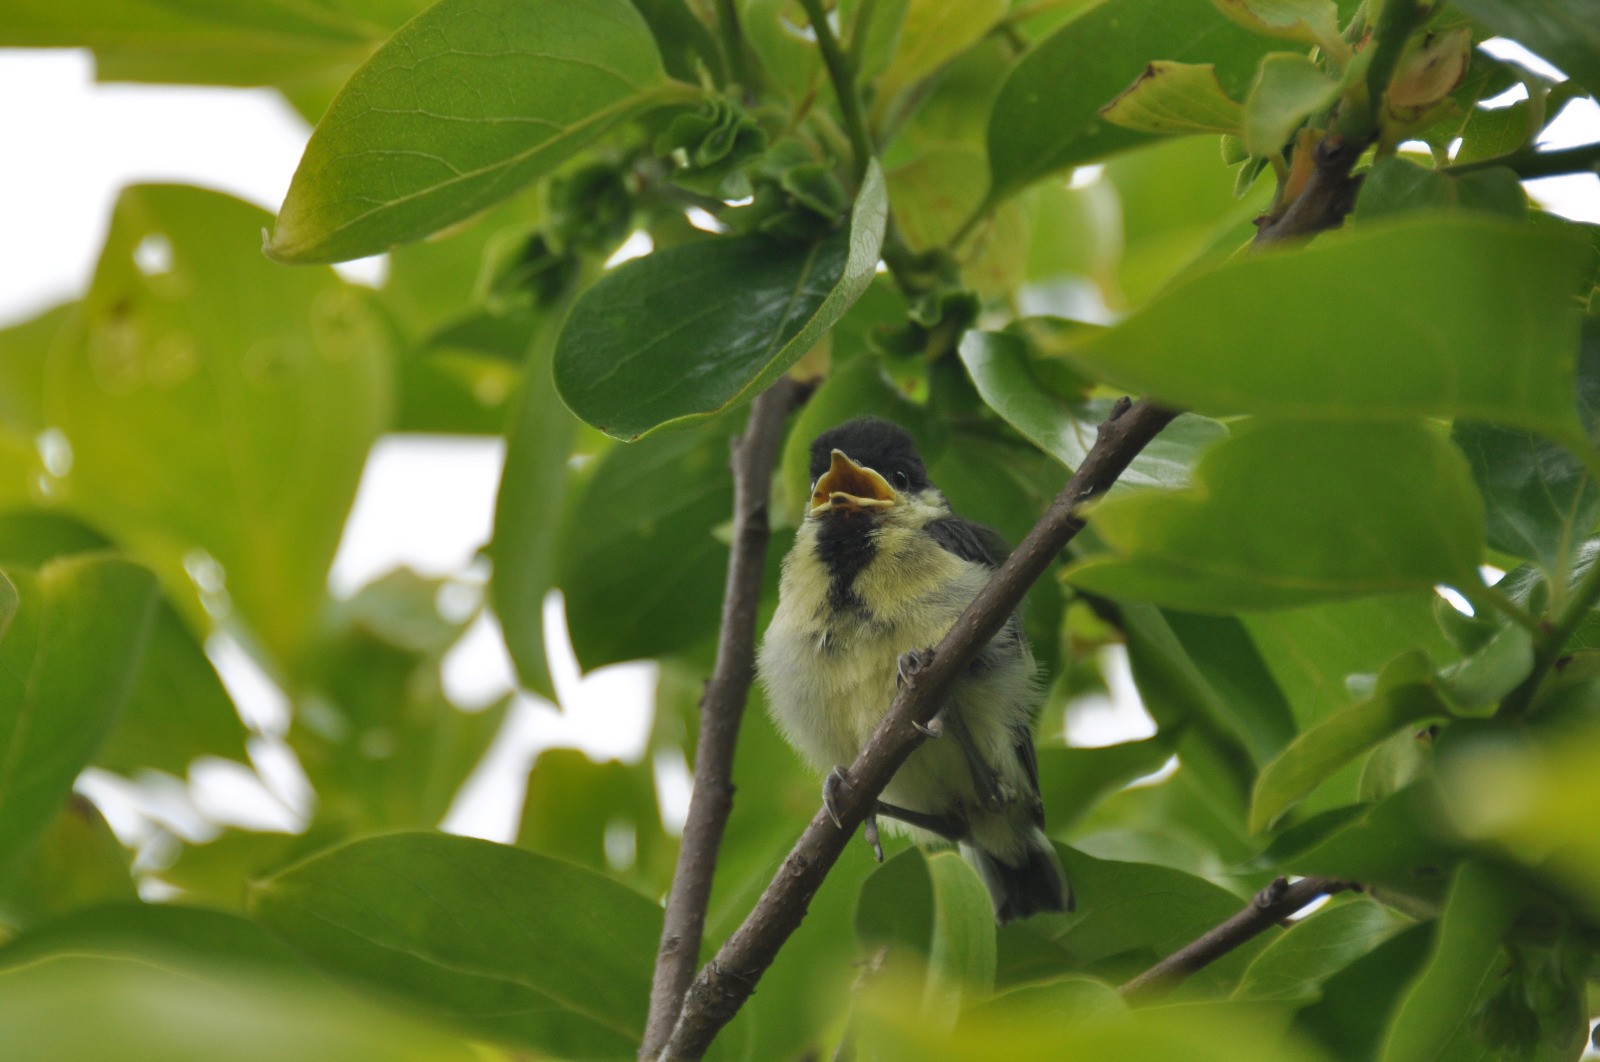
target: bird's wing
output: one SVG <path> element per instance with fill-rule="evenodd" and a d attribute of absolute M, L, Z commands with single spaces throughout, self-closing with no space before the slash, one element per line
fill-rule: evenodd
<path fill-rule="evenodd" d="M 1042 828 L 1044 824 L 1044 812 L 1040 790 L 1036 752 L 1031 731 L 1027 728 L 1018 728 L 1012 732 L 1015 740 L 1014 749 L 1019 761 L 1022 765 L 1030 787 L 1029 797 L 1033 800 L 1032 816 L 1036 825 Z"/>
<path fill-rule="evenodd" d="M 963 559 L 994 569 L 1000 567 L 1009 552 L 1004 540 L 997 532 L 985 525 L 953 516 L 949 516 L 930 522 L 925 531 L 945 550 Z"/>

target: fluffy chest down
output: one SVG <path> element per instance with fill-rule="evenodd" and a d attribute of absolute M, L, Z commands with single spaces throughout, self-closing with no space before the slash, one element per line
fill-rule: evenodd
<path fill-rule="evenodd" d="M 893 699 L 898 658 L 903 652 L 935 645 L 989 578 L 989 569 L 945 550 L 933 538 L 902 527 L 880 527 L 865 535 L 858 529 L 807 522 L 785 562 L 778 609 L 764 639 L 760 655 L 760 669 L 771 712 L 791 743 L 820 771 L 853 760 Z M 845 541 L 829 541 L 829 532 L 849 531 Z"/>

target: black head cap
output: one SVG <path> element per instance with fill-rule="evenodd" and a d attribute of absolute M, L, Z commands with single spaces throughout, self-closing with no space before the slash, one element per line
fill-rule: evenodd
<path fill-rule="evenodd" d="M 836 448 L 857 463 L 877 472 L 902 490 L 920 491 L 930 486 L 926 469 L 910 433 L 896 423 L 877 417 L 866 417 L 853 420 L 820 434 L 811 444 L 810 473 L 813 483 L 830 468 L 832 451 Z M 905 474 L 905 486 L 895 477 L 897 472 Z"/>

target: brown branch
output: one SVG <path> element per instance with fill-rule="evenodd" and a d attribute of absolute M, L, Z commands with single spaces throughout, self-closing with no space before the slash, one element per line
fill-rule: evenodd
<path fill-rule="evenodd" d="M 1361 176 L 1351 176 L 1351 170 L 1371 140 L 1331 132 L 1314 147 L 1312 171 L 1300 193 L 1279 216 L 1262 218 L 1253 245 L 1258 248 L 1286 240 L 1309 237 L 1323 231 L 1339 227 L 1354 205 L 1362 180 Z"/>
<path fill-rule="evenodd" d="M 754 676 L 755 628 L 770 530 L 769 507 L 773 469 L 781 446 L 787 414 L 803 402 L 810 389 L 785 375 L 754 399 L 744 435 L 733 440 L 731 466 L 734 484 L 734 525 L 715 666 L 700 703 L 700 724 L 694 763 L 692 797 L 671 889 L 668 896 L 645 1033 L 638 1057 L 649 1060 L 657 1057 L 672 1031 L 697 964 L 717 856 L 733 800 L 732 763 L 747 693 Z"/>
<path fill-rule="evenodd" d="M 1106 491 L 1145 445 L 1177 415 L 1144 399 L 1132 405 L 1124 398 L 1101 426 L 1094 446 L 1053 504 L 934 650 L 926 664 L 908 679 L 843 780 L 835 801 L 840 827 L 819 809 L 748 917 L 695 978 L 662 1059 L 699 1060 L 719 1030 L 736 1014 L 786 940 L 799 925 L 817 889 L 892 776 L 924 739 L 915 724 L 926 724 L 944 703 L 952 686 L 986 643 L 1000 630 L 1028 590 L 1084 524 L 1077 508 L 1085 501 Z"/>
<path fill-rule="evenodd" d="M 1337 893 L 1354 886 L 1327 878 L 1307 877 L 1290 884 L 1286 878 L 1278 877 L 1259 892 L 1242 911 L 1121 986 L 1119 993 L 1131 1003 L 1144 1003 L 1152 1001 L 1172 990 L 1186 978 L 1301 909 L 1321 895 Z"/>

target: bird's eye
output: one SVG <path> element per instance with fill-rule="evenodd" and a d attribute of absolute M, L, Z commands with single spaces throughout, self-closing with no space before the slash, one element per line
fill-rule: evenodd
<path fill-rule="evenodd" d="M 903 490 L 909 486 L 909 477 L 906 471 L 902 469 L 897 469 L 892 474 L 893 482 L 896 488 Z"/>

